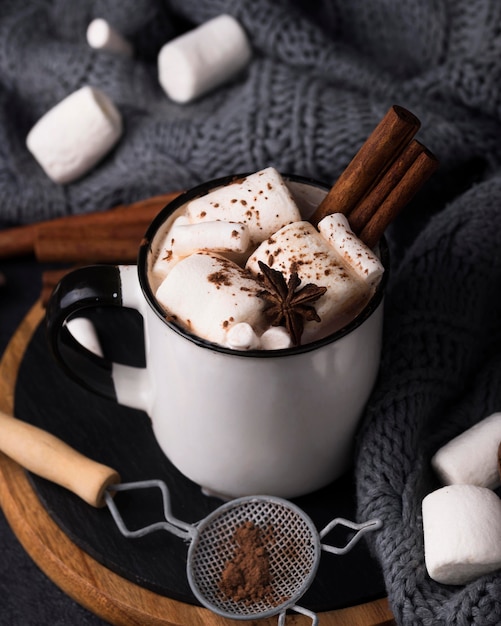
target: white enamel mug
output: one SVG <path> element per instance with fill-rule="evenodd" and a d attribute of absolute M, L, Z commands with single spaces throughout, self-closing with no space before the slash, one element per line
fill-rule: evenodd
<path fill-rule="evenodd" d="M 165 312 L 156 300 L 148 281 L 148 264 L 162 225 L 186 202 L 232 180 L 233 176 L 203 184 L 179 196 L 161 211 L 151 224 L 139 249 L 137 266 L 90 266 L 76 270 L 65 276 L 55 290 L 47 308 L 47 330 L 53 352 L 67 373 L 90 390 L 148 413 L 157 442 L 171 462 L 186 476 L 210 493 L 231 497 L 260 494 L 291 498 L 313 492 L 341 476 L 350 466 L 356 429 L 376 379 L 380 360 L 383 313 L 383 298 L 388 272 L 388 254 L 384 239 L 380 245 L 380 256 L 386 270 L 374 296 L 361 313 L 344 328 L 327 337 L 311 343 L 286 349 L 238 351 L 208 342 L 166 320 Z M 68 331 L 66 322 L 86 309 L 97 306 L 127 307 L 137 310 L 143 318 L 146 367 L 138 368 L 110 362 L 87 351 Z M 328 190 L 325 185 L 305 178 L 283 175 L 305 219 L 312 213 Z"/>

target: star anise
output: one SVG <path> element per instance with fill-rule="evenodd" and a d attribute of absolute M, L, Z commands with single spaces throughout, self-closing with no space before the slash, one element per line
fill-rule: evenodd
<path fill-rule="evenodd" d="M 315 309 L 311 304 L 317 300 L 326 292 L 327 288 L 310 283 L 298 290 L 301 280 L 296 272 L 292 272 L 287 283 L 282 272 L 273 269 L 264 263 L 260 261 L 258 263 L 262 273 L 263 290 L 259 291 L 257 295 L 267 303 L 264 309 L 264 313 L 272 326 L 279 326 L 284 325 L 291 337 L 293 345 L 300 345 L 305 321 L 321 321 Z"/>

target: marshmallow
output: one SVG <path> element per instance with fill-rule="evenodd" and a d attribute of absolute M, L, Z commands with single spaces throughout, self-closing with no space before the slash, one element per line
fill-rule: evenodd
<path fill-rule="evenodd" d="M 328 288 L 326 293 L 318 299 L 314 306 L 321 320 L 321 326 L 315 321 L 305 321 L 302 343 L 308 342 L 331 333 L 347 324 L 369 299 L 373 291 L 372 286 L 367 284 L 365 277 L 357 273 L 336 254 L 332 247 L 316 229 L 309 222 L 301 221 L 284 226 L 260 245 L 247 261 L 246 268 L 256 275 L 260 274 L 259 260 L 283 273 L 287 280 L 292 272 L 296 271 L 303 284 L 311 283 Z"/>
<path fill-rule="evenodd" d="M 156 292 L 157 299 L 165 308 L 170 318 L 186 328 L 191 332 L 210 341 L 224 345 L 227 343 L 227 332 L 232 326 L 241 322 L 247 322 L 257 333 L 263 329 L 262 309 L 264 303 L 256 294 L 263 287 L 254 280 L 240 267 L 226 258 L 210 254 L 196 253 L 181 260 L 172 268 Z"/>
<path fill-rule="evenodd" d="M 268 167 L 241 180 L 217 189 L 188 203 L 186 213 L 192 223 L 221 220 L 242 223 L 248 227 L 251 242 L 256 244 L 262 242 L 283 226 L 301 219 L 299 210 L 281 176 L 275 168 Z"/>
<path fill-rule="evenodd" d="M 431 461 L 433 467 L 443 484 L 470 484 L 495 489 L 501 484 L 498 468 L 498 448 L 501 441 L 501 413 L 494 413 L 473 426 L 450 441 L 436 452 Z"/>
<path fill-rule="evenodd" d="M 69 95 L 50 110 L 33 126 L 26 139 L 27 147 L 50 178 L 56 183 L 65 184 L 79 178 L 98 163 L 117 142 L 122 135 L 122 120 L 121 115 L 109 98 L 102 91 L 89 86 L 85 86 Z"/>
<path fill-rule="evenodd" d="M 182 214 L 175 218 L 157 247 L 157 251 L 153 257 L 153 261 L 149 270 L 154 292 L 167 275 L 170 269 L 181 259 L 173 255 L 170 232 L 178 226 L 190 224 L 189 219 Z"/>
<path fill-rule="evenodd" d="M 229 80 L 247 65 L 251 57 L 251 48 L 245 32 L 239 23 L 229 15 L 223 14 L 170 41 L 162 47 L 158 56 L 158 79 L 167 96 L 178 103 L 186 103 L 196 98 Z"/>
<path fill-rule="evenodd" d="M 200 224 L 174 225 L 169 234 L 170 243 L 173 254 L 179 257 L 183 257 L 198 251 L 212 251 L 218 253 L 229 252 L 244 253 L 250 246 L 249 232 L 246 225 L 232 222 L 218 221 L 213 221 Z"/>
<path fill-rule="evenodd" d="M 501 501 L 497 495 L 489 489 L 472 485 L 450 485 L 437 490 L 426 496 L 422 503 L 425 561 L 429 577 L 440 583 L 454 585 L 463 585 L 482 575 L 492 572 L 501 567 Z"/>
<path fill-rule="evenodd" d="M 105 50 L 129 56 L 133 56 L 133 47 L 122 35 L 112 28 L 106 20 L 98 18 L 89 23 L 86 34 L 88 44 L 95 49 Z"/>
<path fill-rule="evenodd" d="M 384 267 L 378 257 L 353 233 L 346 217 L 343 214 L 337 213 L 328 215 L 318 223 L 318 229 L 325 239 L 330 243 L 346 264 L 350 266 L 368 285 L 375 285 L 379 282 L 384 271 Z"/>
<path fill-rule="evenodd" d="M 278 326 L 276 327 L 271 327 L 262 334 L 260 338 L 261 349 L 268 350 L 285 349 L 291 347 L 292 343 L 291 337 L 284 327 Z"/>
<path fill-rule="evenodd" d="M 245 322 L 241 322 L 231 326 L 226 335 L 226 343 L 229 348 L 240 350 L 245 350 L 258 349 L 260 346 L 260 342 L 258 337 L 251 326 Z"/>

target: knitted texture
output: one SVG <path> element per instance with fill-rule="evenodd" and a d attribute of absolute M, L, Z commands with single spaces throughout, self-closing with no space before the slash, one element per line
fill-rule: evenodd
<path fill-rule="evenodd" d="M 430 458 L 438 447 L 490 413 L 501 410 L 501 388 L 497 375 L 501 367 L 501 300 L 496 288 L 501 282 L 501 7 L 499 0 L 237 0 L 81 0 L 77 3 L 58 0 L 2 0 L 0 26 L 0 225 L 6 226 L 97 210 L 188 187 L 213 177 L 273 167 L 332 183 L 392 104 L 406 106 L 423 121 L 418 137 L 439 157 L 442 167 L 388 231 L 392 263 L 387 295 L 381 372 L 357 438 L 356 475 L 360 519 L 380 517 L 384 528 L 368 540 L 383 569 L 391 606 L 400 625 L 500 625 L 501 621 L 501 574 L 491 574 L 462 587 L 448 587 L 429 580 L 424 564 L 421 507 L 422 496 L 438 486 L 430 467 Z M 27 132 L 44 113 L 69 94 L 86 84 L 102 89 L 123 113 L 124 135 L 116 147 L 86 176 L 63 187 L 50 181 L 24 146 Z M 254 51 L 250 65 L 231 82 L 189 104 L 180 106 L 169 100 L 158 83 L 156 61 L 159 48 L 170 39 L 224 12 L 232 15 L 244 26 Z M 85 37 L 86 27 L 95 16 L 105 18 L 135 45 L 132 59 L 88 47 Z"/>
<path fill-rule="evenodd" d="M 360 515 L 384 519 L 384 528 L 374 540 L 374 547 L 381 561 L 394 612 L 402 625 L 419 624 L 496 625 L 501 623 L 501 576 L 497 574 L 483 577 L 463 587 L 450 587 L 434 583 L 427 575 L 424 562 L 421 502 L 425 494 L 439 487 L 430 467 L 430 457 L 438 447 L 501 407 L 501 391 L 498 380 L 501 363 L 501 298 L 495 287 L 501 279 L 501 233 L 491 231 L 500 218 L 501 180 L 499 176 L 474 187 L 434 217 L 408 250 L 404 259 L 393 275 L 387 301 L 383 355 L 379 381 L 368 406 L 363 427 L 359 433 L 356 469 Z"/>

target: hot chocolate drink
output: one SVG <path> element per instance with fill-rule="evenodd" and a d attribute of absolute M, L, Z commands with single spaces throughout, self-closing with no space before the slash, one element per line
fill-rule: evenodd
<path fill-rule="evenodd" d="M 199 337 L 224 346 L 240 350 L 286 348 L 320 339 L 342 328 L 362 310 L 375 292 L 384 270 L 378 256 L 352 232 L 345 216 L 335 213 L 322 218 L 317 228 L 307 221 L 313 207 L 302 204 L 301 199 L 274 168 L 269 167 L 186 202 L 166 223 L 154 239 L 149 266 L 149 277 L 153 291 L 169 319 Z"/>

